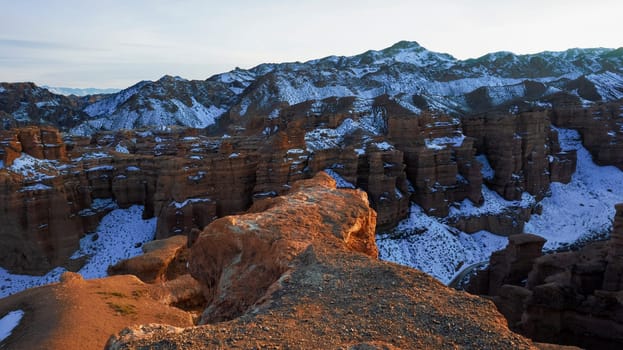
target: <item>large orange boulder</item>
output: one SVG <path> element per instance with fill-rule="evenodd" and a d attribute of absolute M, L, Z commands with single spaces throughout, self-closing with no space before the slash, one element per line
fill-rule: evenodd
<path fill-rule="evenodd" d="M 287 271 L 292 260 L 314 242 L 330 246 L 343 246 L 376 258 L 378 254 L 374 238 L 376 214 L 369 206 L 365 192 L 354 190 L 335 191 L 335 180 L 324 173 L 319 173 L 315 178 L 298 182 L 289 195 L 259 202 L 251 210 L 249 214 L 221 218 L 209 225 L 201 234 L 191 249 L 190 262 L 190 272 L 204 286 L 205 296 L 209 304 L 203 315 L 203 323 L 230 319 L 245 312 Z M 260 208 L 264 210 L 255 213 Z"/>

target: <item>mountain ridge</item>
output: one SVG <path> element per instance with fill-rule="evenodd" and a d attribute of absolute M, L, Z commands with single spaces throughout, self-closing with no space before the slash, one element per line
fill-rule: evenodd
<path fill-rule="evenodd" d="M 72 134 L 88 135 L 96 131 L 174 125 L 202 128 L 217 124 L 218 119 L 226 115 L 234 119 L 246 117 L 248 111 L 254 115 L 268 115 L 282 109 L 283 104 L 292 105 L 311 100 L 320 100 L 331 97 L 356 97 L 360 99 L 371 99 L 385 94 L 418 115 L 423 105 L 428 110 L 457 115 L 471 114 L 513 103 L 548 103 L 552 96 L 563 93 L 584 104 L 602 101 L 611 101 L 623 98 L 623 49 L 594 48 L 584 49 L 573 48 L 563 51 L 546 51 L 535 54 L 518 55 L 505 51 L 490 53 L 474 59 L 459 60 L 448 54 L 430 51 L 413 41 L 401 41 L 385 49 L 368 51 L 352 56 L 330 56 L 303 62 L 263 63 L 249 69 L 236 69 L 211 76 L 204 80 L 190 80 L 166 75 L 156 81 L 143 81 L 113 94 L 69 98 L 75 102 L 72 107 L 73 121 L 65 125 L 49 120 L 50 108 L 43 99 L 18 97 L 18 103 L 7 103 L 3 96 L 13 89 L 11 84 L 2 83 L 0 93 L 0 110 L 13 116 L 17 124 L 50 123 Z M 25 114 L 20 109 L 34 104 L 37 109 L 48 108 L 28 120 L 14 116 Z M 414 103 L 414 98 L 426 103 Z"/>

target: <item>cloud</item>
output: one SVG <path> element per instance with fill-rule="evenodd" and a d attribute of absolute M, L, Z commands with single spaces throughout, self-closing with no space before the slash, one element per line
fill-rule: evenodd
<path fill-rule="evenodd" d="M 95 50 L 94 48 L 71 44 L 48 41 L 27 40 L 19 39 L 6 39 L 0 38 L 0 48 L 7 49 L 24 49 L 47 50 Z"/>

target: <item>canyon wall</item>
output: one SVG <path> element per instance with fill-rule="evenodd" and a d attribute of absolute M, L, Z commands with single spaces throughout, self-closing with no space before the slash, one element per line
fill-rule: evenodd
<path fill-rule="evenodd" d="M 620 299 L 623 288 L 623 251 L 621 242 L 623 235 L 623 204 L 618 204 L 610 240 L 591 243 L 577 250 L 542 255 L 541 248 L 545 241 L 537 236 L 524 234 L 511 237 L 507 248 L 493 254 L 488 268 L 478 273 L 470 282 L 468 289 L 472 293 L 490 296 L 500 311 L 508 319 L 510 328 L 538 341 L 576 345 L 584 348 L 595 349 L 618 349 L 623 343 L 623 304 Z"/>
<path fill-rule="evenodd" d="M 441 217 L 448 215 L 451 204 L 467 199 L 478 205 L 483 201 L 481 189 L 484 182 L 507 199 L 517 199 L 525 190 L 540 199 L 552 181 L 568 182 L 575 168 L 575 153 L 561 152 L 556 133 L 550 126 L 548 114 L 540 111 L 515 114 L 485 114 L 461 119 L 428 111 L 417 115 L 385 97 L 375 99 L 370 110 L 354 112 L 354 99 L 328 99 L 319 104 L 308 102 L 285 108 L 275 117 L 249 116 L 234 134 L 209 137 L 196 129 L 172 128 L 160 130 L 104 132 L 89 137 L 70 137 L 63 139 L 58 131 L 50 127 L 30 127 L 5 131 L 0 134 L 0 150 L 2 186 L 2 210 L 0 242 L 8 253 L 0 259 L 0 265 L 14 272 L 44 273 L 54 266 L 73 264 L 68 258 L 77 247 L 79 238 L 94 229 L 102 215 L 115 208 L 126 208 L 135 204 L 144 206 L 144 218 L 158 217 L 156 238 L 190 234 L 193 229 L 201 229 L 217 218 L 247 210 L 254 201 L 286 193 L 293 183 L 327 169 L 341 177 L 340 186 L 361 188 L 367 192 L 370 203 L 378 213 L 377 230 L 389 229 L 408 215 L 410 201 L 414 201 L 429 214 Z M 519 233 L 533 208 L 518 208 L 503 215 L 452 218 L 449 223 L 467 232 L 485 229 L 502 234 Z M 482 169 L 488 159 L 493 174 L 483 176 Z"/>

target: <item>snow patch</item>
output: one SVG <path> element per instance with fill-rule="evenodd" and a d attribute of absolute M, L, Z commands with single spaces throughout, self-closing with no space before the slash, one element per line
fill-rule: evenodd
<path fill-rule="evenodd" d="M 331 169 L 324 169 L 325 174 L 326 173 L 333 178 L 336 182 L 337 189 L 338 188 L 345 188 L 354 189 L 355 187 L 354 185 L 346 180 L 339 174 L 333 170 Z"/>
<path fill-rule="evenodd" d="M 391 231 L 377 235 L 377 245 L 379 249 L 379 258 L 389 261 L 419 269 L 435 277 L 444 283 L 449 283 L 454 276 L 467 266 L 487 260 L 493 252 L 504 248 L 508 241 L 506 237 L 498 236 L 486 231 L 482 231 L 472 234 L 467 234 L 445 224 L 439 218 L 428 216 L 417 204 L 412 204 L 409 217 L 399 223 L 397 227 Z"/>
<path fill-rule="evenodd" d="M 582 145 L 580 134 L 576 130 L 562 129 L 557 129 L 559 136 L 560 144 L 563 151 L 577 150 L 577 168 L 569 184 L 553 183 L 549 186 L 551 195 L 541 200 L 543 210 L 541 215 L 532 215 L 529 221 L 525 226 L 525 231 L 539 235 L 547 239 L 545 249 L 554 249 L 567 244 L 596 235 L 608 235 L 612 228 L 612 222 L 615 212 L 614 205 L 621 202 L 623 195 L 623 172 L 614 166 L 599 166 L 594 163 L 588 150 Z"/>
<path fill-rule="evenodd" d="M 493 180 L 493 179 L 495 175 L 495 171 L 494 170 L 490 164 L 486 155 L 482 154 L 475 157 L 475 158 L 482 166 L 481 172 L 483 176 L 483 179 L 488 180 Z"/>
<path fill-rule="evenodd" d="M 377 143 L 371 143 L 379 150 L 386 151 L 393 150 L 394 148 L 392 145 L 385 141 Z"/>
<path fill-rule="evenodd" d="M 86 153 L 81 156 L 77 158 L 74 158 L 73 161 L 78 162 L 85 160 L 99 159 L 106 158 L 113 158 L 110 154 L 102 152 L 89 152 L 91 153 Z"/>
<path fill-rule="evenodd" d="M 49 186 L 39 183 L 34 185 L 28 186 L 26 186 L 20 189 L 19 192 L 26 192 L 42 190 L 52 190 L 53 188 Z"/>
<path fill-rule="evenodd" d="M 174 208 L 180 209 L 191 203 L 211 202 L 213 200 L 206 198 L 192 198 L 186 200 L 182 202 L 175 202 L 175 201 L 170 203 L 169 206 L 176 207 Z"/>
<path fill-rule="evenodd" d="M 454 203 L 450 208 L 449 217 L 467 217 L 487 215 L 494 215 L 502 213 L 510 208 L 527 208 L 533 206 L 536 202 L 533 196 L 526 192 L 522 193 L 521 200 L 515 201 L 509 201 L 500 196 L 498 193 L 490 189 L 486 186 L 482 185 L 482 193 L 484 200 L 483 205 L 479 206 L 474 205 L 469 199 L 465 199 L 459 203 Z"/>
<path fill-rule="evenodd" d="M 460 147 L 464 141 L 465 137 L 462 133 L 460 135 L 452 137 L 443 137 L 431 139 L 425 139 L 425 144 L 427 148 L 435 150 L 440 150 L 444 149 L 449 145 L 456 147 Z"/>
<path fill-rule="evenodd" d="M 107 276 L 107 267 L 123 260 L 142 254 L 141 245 L 154 239 L 157 218 L 142 220 L 143 207 L 135 205 L 127 209 L 116 209 L 105 216 L 97 227 L 96 233 L 86 235 L 80 242 L 80 249 L 71 258 L 78 258 L 84 256 L 90 256 L 89 260 L 78 272 L 86 279 L 99 278 Z M 97 240 L 93 239 L 97 233 Z"/>
<path fill-rule="evenodd" d="M 24 315 L 24 310 L 15 310 L 8 313 L 0 319 L 0 343 L 6 339 L 11 335 L 13 330 L 18 326 L 21 320 Z"/>
<path fill-rule="evenodd" d="M 124 146 L 119 143 L 119 144 L 116 145 L 115 150 L 116 152 L 121 153 L 128 154 L 130 153 L 128 149 Z"/>
<path fill-rule="evenodd" d="M 49 101 L 45 101 L 37 102 L 35 103 L 36 107 L 40 108 L 47 107 L 54 107 L 59 106 L 59 105 L 58 101 L 51 100 Z"/>
<path fill-rule="evenodd" d="M 135 205 L 127 209 L 117 209 L 104 216 L 94 233 L 86 235 L 80 242 L 80 249 L 71 256 L 72 260 L 84 256 L 89 256 L 89 260 L 79 272 L 86 279 L 105 277 L 108 266 L 114 264 L 123 259 L 127 259 L 142 254 L 141 245 L 153 239 L 155 234 L 156 218 L 142 220 L 143 207 Z M 43 276 L 36 276 L 12 274 L 0 267 L 0 298 L 19 292 L 26 289 L 51 283 L 58 282 L 62 273 L 67 270 L 58 266 Z M 109 199 L 98 199 L 93 201 L 92 208 L 113 204 L 116 207 L 116 203 Z"/>
<path fill-rule="evenodd" d="M 43 160 L 35 158 L 23 152 L 20 157 L 16 158 L 11 166 L 7 169 L 12 172 L 20 174 L 28 181 L 39 181 L 53 178 L 59 174 L 59 169 L 55 168 L 58 162 L 49 160 Z"/>
<path fill-rule="evenodd" d="M 113 171 L 114 169 L 115 168 L 111 165 L 100 165 L 102 166 L 97 166 L 90 168 L 86 170 L 87 172 L 102 171 Z"/>

